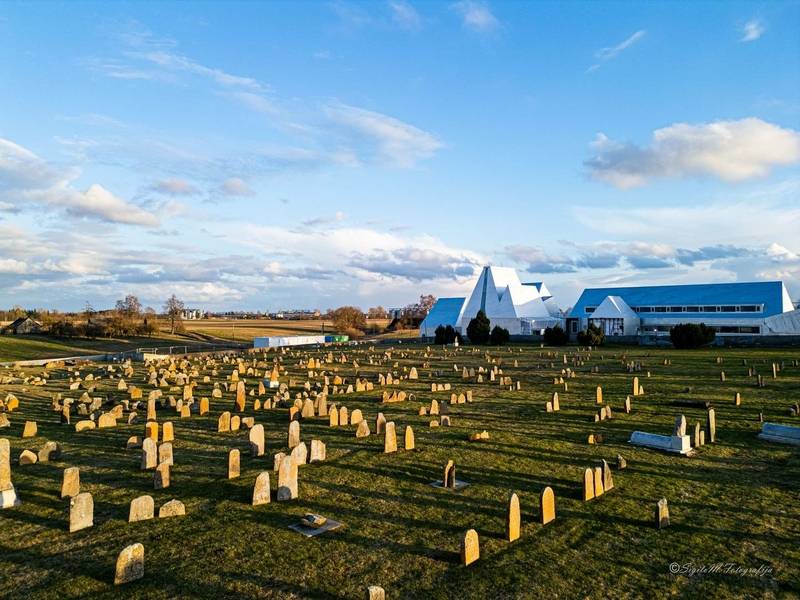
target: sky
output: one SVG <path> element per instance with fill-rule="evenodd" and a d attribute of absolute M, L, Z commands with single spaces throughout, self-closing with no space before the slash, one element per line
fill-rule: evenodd
<path fill-rule="evenodd" d="M 158 310 L 173 292 L 192 307 L 214 310 L 403 306 L 426 294 L 456 296 L 468 294 L 482 265 L 517 267 L 523 281 L 545 281 L 561 307 L 569 307 L 585 287 L 643 284 L 783 280 L 795 300 L 800 300 L 800 2 L 451 2 L 334 0 L 330 2 L 0 3 L 0 305 L 80 310 L 88 302 L 100 309 L 131 293 Z"/>

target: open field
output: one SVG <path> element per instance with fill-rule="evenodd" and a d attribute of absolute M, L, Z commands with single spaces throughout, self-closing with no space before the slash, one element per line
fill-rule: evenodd
<path fill-rule="evenodd" d="M 203 319 L 192 321 L 183 321 L 187 333 L 198 333 L 224 339 L 248 342 L 252 342 L 253 337 L 268 336 L 312 335 L 327 334 L 335 332 L 332 321 L 319 319 L 297 320 L 241 319 Z M 372 320 L 368 322 L 383 327 L 389 324 L 389 320 Z"/>
<path fill-rule="evenodd" d="M 106 353 L 129 351 L 141 347 L 159 347 L 182 343 L 187 343 L 186 339 L 163 335 L 156 337 L 136 337 L 123 339 L 107 338 L 88 339 L 82 338 L 58 338 L 42 335 L 1 335 L 0 340 L 0 362 L 4 362 Z"/>
<path fill-rule="evenodd" d="M 0 400 L 10 391 L 20 399 L 20 408 L 8 415 L 12 425 L 0 432 L 12 442 L 12 479 L 24 504 L 0 512 L 4 528 L 0 541 L 0 597 L 51 598 L 363 598 L 366 585 L 383 585 L 389 598 L 686 598 L 796 597 L 800 591 L 800 448 L 758 441 L 760 411 L 766 421 L 800 425 L 800 418 L 789 416 L 788 406 L 800 400 L 800 349 L 727 349 L 684 351 L 644 348 L 615 348 L 584 352 L 523 346 L 486 350 L 502 363 L 503 374 L 522 384 L 521 391 L 461 378 L 461 367 L 488 367 L 483 350 L 434 348 L 426 359 L 424 346 L 403 344 L 386 357 L 388 347 L 344 346 L 332 351 L 348 361 L 324 365 L 352 381 L 357 359 L 361 375 L 376 383 L 374 391 L 330 396 L 327 402 L 362 410 L 374 434 L 356 440 L 354 426 L 330 428 L 326 417 L 301 419 L 301 440 L 322 439 L 327 445 L 327 461 L 299 467 L 299 499 L 276 503 L 277 473 L 272 472 L 274 453 L 287 451 L 287 408 L 254 411 L 251 396 L 244 412 L 266 427 L 266 456 L 250 458 L 247 431 L 216 433 L 217 418 L 235 402 L 233 391 L 211 401 L 211 414 L 180 419 L 172 408 L 159 408 L 158 422 L 172 421 L 176 427 L 170 489 L 153 491 L 153 472 L 139 470 L 141 450 L 125 450 L 127 438 L 144 433 L 143 409 L 137 424 L 119 426 L 76 433 L 51 410 L 51 393 L 75 399 L 83 392 L 69 391 L 66 370 L 51 371 L 48 385 L 36 387 L 18 381 L 0 386 Z M 705 420 L 706 410 L 672 406 L 673 399 L 711 401 L 716 408 L 718 442 L 701 447 L 694 457 L 678 457 L 628 445 L 633 429 L 670 435 L 677 414 L 685 414 L 690 427 Z M 94 527 L 67 533 L 67 500 L 59 500 L 62 470 L 71 466 L 81 467 L 81 488 L 94 496 Z M 581 500 L 583 470 L 606 458 L 613 466 L 619 453 L 628 460 L 626 470 L 613 470 L 615 489 L 588 503 Z M 156 509 L 174 497 L 186 504 L 186 517 L 127 523 L 129 502 L 144 493 L 154 496 Z M 418 416 L 418 407 L 448 400 L 451 392 L 430 392 L 431 381 L 451 383 L 454 393 L 473 390 L 474 402 L 449 406 L 451 427 L 429 428 L 430 416 Z M 116 557 L 122 548 L 138 541 L 145 546 L 145 578 L 116 589 L 112 584 Z M 396 423 L 400 449 L 406 425 L 414 427 L 417 451 L 383 454 L 383 435 L 374 435 L 378 411 Z M 414 365 L 420 376 L 390 388 L 415 393 L 415 400 L 381 405 L 378 372 L 399 375 Z M 344 528 L 308 539 L 286 528 L 310 511 L 344 522 Z M 24 448 L 37 450 L 48 440 L 58 441 L 64 449 L 60 460 L 21 467 L 14 462 Z M 511 544 L 503 539 L 507 499 L 511 490 L 520 495 L 523 537 Z M 721 563 L 762 570 L 760 574 L 670 574 L 671 563 L 709 567 Z M 293 381 L 292 396 L 301 390 L 308 373 L 298 363 L 307 350 L 284 354 L 281 382 Z M 459 564 L 459 540 L 470 527 L 479 533 L 481 560 L 466 568 Z M 641 361 L 644 396 L 634 398 L 631 415 L 621 410 L 633 376 L 625 370 L 624 361 Z M 471 485 L 457 492 L 430 487 L 448 459 L 456 461 L 457 478 Z M 539 494 L 546 485 L 555 491 L 557 519 L 544 527 L 536 522 Z M 250 506 L 254 477 L 269 470 L 274 499 L 269 505 Z M 115 404 L 128 396 L 104 375 L 93 394 Z M 673 524 L 662 531 L 652 526 L 655 503 L 666 496 Z M 612 420 L 594 423 L 596 385 L 614 410 Z M 226 480 L 227 451 L 242 449 L 241 478 Z M 566 365 L 578 373 L 566 390 L 552 381 Z M 145 364 L 135 364 L 135 376 L 126 380 L 148 392 Z M 20 439 L 25 420 L 38 421 L 38 437 Z M 757 388 L 742 360 L 765 376 L 765 388 Z M 543 407 L 558 390 L 562 411 L 547 414 Z M 216 381 L 224 382 L 235 366 L 218 361 Z M 467 442 L 468 434 L 486 429 L 492 437 L 484 443 Z M 194 397 L 211 397 L 211 383 L 198 383 Z M 103 375 L 104 365 L 82 367 L 81 374 Z M 772 361 L 786 365 L 776 380 L 771 378 Z M 587 445 L 588 434 L 602 434 L 602 444 Z M 197 361 L 200 381 L 213 367 Z M 271 368 L 274 352 L 257 369 Z M 742 394 L 742 406 L 732 404 L 735 392 Z M 163 392 L 180 398 L 179 388 Z M 249 391 L 258 381 L 246 377 Z M 310 353 L 325 358 L 328 350 Z"/>

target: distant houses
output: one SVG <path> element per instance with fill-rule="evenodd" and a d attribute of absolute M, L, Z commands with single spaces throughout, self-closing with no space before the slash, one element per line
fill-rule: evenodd
<path fill-rule="evenodd" d="M 21 317 L 0 329 L 0 334 L 5 335 L 16 335 L 37 334 L 42 332 L 42 325 L 37 321 L 28 316 L 24 317 Z"/>

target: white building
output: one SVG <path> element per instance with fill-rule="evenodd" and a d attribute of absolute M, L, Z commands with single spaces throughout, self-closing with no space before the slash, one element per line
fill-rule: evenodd
<path fill-rule="evenodd" d="M 468 298 L 439 298 L 420 326 L 420 337 L 434 337 L 436 327 L 450 325 L 460 333 L 464 335 L 470 322 L 481 310 L 489 318 L 492 327 L 497 325 L 506 329 L 513 335 L 524 335 L 539 334 L 547 327 L 562 324 L 563 319 L 548 290 L 542 282 L 522 283 L 515 269 L 490 266 L 484 267 L 472 292 Z"/>

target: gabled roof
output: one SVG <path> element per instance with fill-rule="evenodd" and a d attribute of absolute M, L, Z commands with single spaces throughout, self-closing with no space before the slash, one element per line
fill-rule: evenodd
<path fill-rule="evenodd" d="M 591 315 L 591 318 L 638 318 L 638 316 L 620 296 L 607 296 Z"/>
<path fill-rule="evenodd" d="M 570 313 L 569 317 L 588 317 L 585 307 L 598 307 L 607 296 L 619 296 L 631 307 L 642 306 L 715 305 L 764 304 L 764 310 L 760 313 L 707 313 L 714 318 L 734 314 L 739 318 L 762 318 L 791 310 L 791 302 L 787 303 L 788 295 L 782 281 L 764 282 L 720 283 L 656 286 L 595 288 L 585 289 Z"/>
<path fill-rule="evenodd" d="M 452 297 L 448 298 L 438 298 L 421 324 L 420 328 L 434 328 L 440 325 L 450 325 L 454 327 L 457 325 L 466 299 L 462 297 Z"/>

